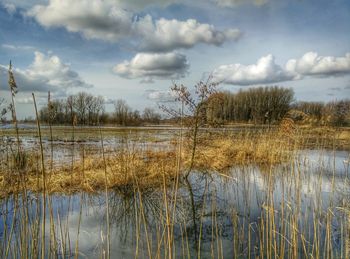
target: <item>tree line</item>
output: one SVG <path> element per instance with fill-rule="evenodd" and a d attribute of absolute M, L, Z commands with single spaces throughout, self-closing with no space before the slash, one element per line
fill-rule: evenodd
<path fill-rule="evenodd" d="M 236 122 L 264 124 L 277 124 L 283 117 L 289 117 L 297 121 L 317 125 L 344 126 L 350 125 L 350 99 L 345 99 L 326 103 L 322 102 L 317 102 L 295 101 L 293 89 L 273 86 L 271 87 L 262 87 L 252 88 L 245 90 L 240 90 L 236 93 L 226 91 L 210 93 L 204 104 L 200 104 L 201 110 L 199 113 L 203 125 L 216 126 L 227 123 Z M 40 119 L 42 122 L 60 125 L 87 125 L 110 124 L 125 126 L 137 126 L 147 124 L 159 124 L 162 120 L 161 115 L 155 110 L 151 108 L 146 108 L 141 112 L 130 107 L 125 100 L 119 99 L 113 103 L 114 107 L 113 112 L 106 112 L 105 107 L 105 99 L 101 96 L 94 96 L 85 92 L 81 92 L 63 99 L 55 100 L 48 100 L 48 104 L 41 108 L 39 112 Z M 6 121 L 6 112 L 12 109 L 6 104 L 4 99 L 0 99 L 0 120 Z"/>
<path fill-rule="evenodd" d="M 120 99 L 114 102 L 114 111 L 110 119 L 111 122 L 120 125 L 124 126 L 133 125 L 135 126 L 140 125 L 145 123 L 158 124 L 159 124 L 161 120 L 161 115 L 151 108 L 145 108 L 142 114 L 137 110 L 132 109 L 126 102 L 125 100 L 121 99 Z"/>
<path fill-rule="evenodd" d="M 245 90 L 240 90 L 236 93 L 227 92 L 216 92 L 209 97 L 205 106 L 205 117 L 208 125 L 218 125 L 231 122 L 245 122 L 259 124 L 265 124 L 278 123 L 282 118 L 287 117 L 293 118 L 296 121 L 320 125 L 343 126 L 350 125 L 350 99 L 345 99 L 326 103 L 322 102 L 315 102 L 295 101 L 293 89 L 289 88 L 284 88 L 276 86 L 262 87 L 252 88 Z"/>
<path fill-rule="evenodd" d="M 292 105 L 290 114 L 293 114 L 293 111 L 300 111 L 299 118 L 295 119 L 305 120 L 311 123 L 319 125 L 344 126 L 350 126 L 350 99 L 342 99 L 344 100 L 332 101 L 327 103 L 319 102 L 297 102 Z"/>
<path fill-rule="evenodd" d="M 245 90 L 240 90 L 236 93 L 227 92 L 218 92 L 211 95 L 206 106 L 206 117 L 209 124 L 219 124 L 227 122 L 250 122 L 258 124 L 265 123 L 274 123 L 280 121 L 288 111 L 294 99 L 294 94 L 293 89 L 274 86 L 272 87 L 264 87 L 252 88 Z"/>
<path fill-rule="evenodd" d="M 58 124 L 68 124 L 91 125 L 97 125 L 103 116 L 105 112 L 104 99 L 100 96 L 95 97 L 93 95 L 82 92 L 75 95 L 71 95 L 64 99 L 56 100 L 51 101 L 49 97 L 47 106 L 42 107 L 39 112 L 40 120 L 47 123 Z"/>
<path fill-rule="evenodd" d="M 79 94 L 71 95 L 66 98 L 58 100 L 51 100 L 48 97 L 48 104 L 40 109 L 39 116 L 42 122 L 61 125 L 86 125 L 111 124 L 115 124 L 123 126 L 135 126 L 147 123 L 156 124 L 160 122 L 161 116 L 153 108 L 145 108 L 142 114 L 137 110 L 132 109 L 124 100 L 120 99 L 114 102 L 114 111 L 108 114 L 105 110 L 105 99 L 101 96 L 95 96 L 81 91 Z"/>

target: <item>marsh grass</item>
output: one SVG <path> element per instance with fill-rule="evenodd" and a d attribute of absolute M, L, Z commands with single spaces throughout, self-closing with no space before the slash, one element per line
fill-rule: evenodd
<path fill-rule="evenodd" d="M 205 170 L 218 171 L 222 171 L 236 165 L 247 165 L 251 164 L 260 165 L 274 165 L 289 161 L 293 158 L 295 148 L 297 144 L 294 139 L 287 138 L 277 132 L 273 131 L 273 132 L 254 133 L 246 132 L 234 134 L 219 134 L 205 138 L 199 142 L 195 162 L 195 168 L 200 168 Z"/>
<path fill-rule="evenodd" d="M 126 239 L 131 236 L 132 257 L 163 258 L 223 258 L 228 255 L 238 258 L 347 258 L 350 252 L 349 242 L 350 230 L 350 210 L 349 193 L 344 193 L 341 203 L 335 199 L 329 203 L 323 200 L 321 187 L 324 175 L 335 179 L 335 168 L 320 161 L 317 171 L 311 171 L 308 160 L 299 153 L 300 149 L 316 143 L 315 148 L 324 149 L 333 140 L 333 148 L 337 145 L 334 138 L 311 141 L 311 136 L 292 126 L 290 130 L 283 129 L 214 133 L 205 131 L 200 133 L 192 170 L 197 172 L 184 179 L 184 173 L 191 163 L 191 147 L 185 133 L 179 133 L 171 148 L 155 150 L 146 146 L 138 145 L 127 139 L 110 152 L 105 152 L 103 132 L 100 136 L 101 149 L 99 155 L 88 156 L 83 148 L 79 159 L 78 148 L 72 155 L 72 164 L 53 166 L 46 179 L 42 173 L 41 162 L 45 160 L 36 152 L 29 156 L 25 168 L 25 179 L 13 172 L 15 167 L 10 163 L 1 167 L 0 181 L 1 187 L 1 233 L 0 258 L 48 258 L 89 257 L 112 258 L 116 256 L 114 248 L 116 227 L 122 229 Z M 84 231 L 85 211 L 93 202 L 95 195 L 103 197 L 103 208 L 98 211 L 104 215 L 97 245 L 89 256 L 82 249 L 82 236 L 87 235 Z M 305 205 L 303 191 L 310 178 L 315 179 L 309 204 Z M 233 194 L 223 204 L 219 196 L 222 188 L 232 188 Z M 264 188 L 259 194 L 252 191 L 251 177 L 263 183 Z M 59 200 L 54 195 L 68 194 L 65 204 L 59 205 Z M 242 199 L 242 204 L 237 207 L 229 203 L 236 199 Z M 338 193 L 337 186 L 331 183 L 329 193 Z M 262 174 L 258 177 L 254 176 L 254 168 L 260 168 Z M 258 215 L 252 211 L 254 201 L 259 209 Z M 72 194 L 78 194 L 78 207 L 74 202 Z M 47 202 L 39 195 L 44 191 L 47 195 Z M 79 215 L 72 225 L 74 212 Z M 276 188 L 280 190 L 281 197 L 277 194 Z M 345 183 L 349 183 L 349 178 L 344 178 Z"/>
<path fill-rule="evenodd" d="M 177 177 L 185 172 L 190 165 L 195 170 L 202 170 L 222 173 L 231 167 L 237 165 L 246 165 L 253 164 L 261 166 L 271 166 L 280 164 L 291 160 L 298 145 L 295 139 L 287 138 L 279 133 L 267 131 L 269 132 L 251 133 L 247 132 L 235 134 L 205 133 L 199 139 L 195 159 L 192 165 L 192 150 L 185 138 L 184 145 L 173 140 L 173 147 L 167 150 L 155 150 L 139 147 L 127 141 L 128 145 L 109 152 L 107 156 L 103 155 L 106 151 L 104 146 L 100 156 L 87 156 L 82 159 L 72 160 L 71 165 L 52 167 L 46 186 L 48 193 L 74 193 L 82 190 L 88 192 L 97 192 L 107 188 L 133 184 L 136 178 L 139 182 L 141 187 L 154 186 L 163 186 L 162 178 L 165 177 L 166 182 Z M 28 190 L 35 192 L 42 192 L 43 178 L 37 172 L 38 161 L 33 164 L 34 157 L 26 169 L 26 183 Z M 8 193 L 15 193 L 20 191 L 14 183 L 22 179 L 4 172 L 0 172 L 0 178 L 3 185 L 2 197 Z M 10 186 L 6 186 L 7 177 L 11 177 Z M 184 147 L 179 150 L 180 145 Z"/>

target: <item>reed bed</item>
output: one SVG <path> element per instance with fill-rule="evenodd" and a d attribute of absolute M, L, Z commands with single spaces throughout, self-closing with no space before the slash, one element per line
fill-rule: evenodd
<path fill-rule="evenodd" d="M 199 142 L 194 164 L 195 168 L 210 171 L 223 171 L 237 165 L 248 165 L 271 166 L 276 165 L 290 161 L 298 147 L 297 139 L 284 136 L 280 131 L 274 131 L 258 132 L 244 132 L 236 134 L 218 134 L 205 138 Z"/>
<path fill-rule="evenodd" d="M 173 160 L 174 152 L 154 152 L 150 151 L 146 152 L 136 151 L 131 152 L 121 151 L 108 156 L 105 161 L 107 170 L 106 176 L 107 178 L 107 187 L 110 188 L 127 185 L 132 185 L 135 181 L 139 181 L 141 186 L 158 186 L 163 183 L 159 176 L 164 174 L 167 179 L 173 178 L 175 173 L 176 161 Z M 46 187 L 47 193 L 64 193 L 69 194 L 83 191 L 91 193 L 104 190 L 105 186 L 105 181 L 104 160 L 99 157 L 88 157 L 74 163 L 73 168 L 69 165 L 54 168 L 48 176 Z M 23 179 L 18 175 L 5 174 L 0 175 L 0 183 L 2 186 L 0 194 L 3 196 L 7 194 L 20 193 L 22 186 L 17 184 Z M 33 192 L 41 192 L 43 189 L 43 181 L 42 176 L 36 174 L 32 167 L 29 173 L 26 174 L 26 189 Z"/>
<path fill-rule="evenodd" d="M 143 186 L 159 186 L 163 183 L 162 177 L 165 176 L 167 182 L 175 177 L 177 170 L 176 148 L 180 144 L 175 140 L 169 150 L 154 150 L 134 147 L 129 145 L 108 152 L 105 159 L 101 156 L 85 156 L 76 160 L 73 164 L 58 165 L 53 168 L 47 176 L 46 189 L 49 194 L 56 193 L 75 193 L 81 191 L 92 193 L 104 190 L 105 186 L 112 188 L 125 185 L 131 185 L 137 181 Z M 296 145 L 295 140 L 284 137 L 279 133 L 269 131 L 260 133 L 224 134 L 214 134 L 209 137 L 204 133 L 198 143 L 198 147 L 194 161 L 194 170 L 204 170 L 210 172 L 222 172 L 236 165 L 247 165 L 254 164 L 264 166 L 271 166 L 283 163 L 292 159 Z M 1 187 L 0 197 L 15 193 L 21 193 L 23 186 L 18 183 L 23 180 L 20 174 L 13 173 L 12 166 L 14 162 L 10 160 L 7 166 L 0 171 L 0 183 Z M 43 188 L 43 176 L 37 173 L 40 166 L 38 155 L 31 155 L 28 159 L 25 168 L 25 188 L 32 192 L 41 192 Z M 184 144 L 181 154 L 182 164 L 180 174 L 184 173 L 191 162 L 191 146 Z M 184 143 L 191 142 L 184 139 Z M 107 179 L 105 179 L 105 165 Z"/>
<path fill-rule="evenodd" d="M 16 161 L 14 157 L 3 152 L 0 179 L 1 189 L 0 258 L 114 258 L 122 255 L 126 258 L 224 258 L 228 256 L 236 258 L 348 258 L 350 251 L 349 243 L 350 233 L 350 184 L 345 161 L 342 176 L 338 176 L 334 157 L 326 163 L 321 157 L 317 167 L 312 166 L 310 160 L 298 151 L 312 144 L 322 153 L 329 147 L 331 137 L 313 142 L 309 135 L 303 134 L 303 130 L 292 125 L 285 125 L 271 130 L 245 131 L 229 133 L 204 131 L 199 134 L 197 151 L 194 157 L 193 170 L 187 179 L 184 175 L 191 163 L 191 138 L 182 132 L 171 143 L 171 147 L 155 149 L 125 141 L 120 146 L 108 151 L 104 146 L 101 132 L 101 150 L 96 156 L 87 155 L 84 149 L 74 147 L 69 163 L 46 168 L 45 178 L 40 164 L 44 161 L 37 150 L 31 154 L 26 152 L 26 163 L 21 168 L 15 167 Z M 327 187 L 327 198 L 324 197 L 323 187 Z M 338 185 L 337 177 L 342 177 L 343 183 Z M 46 165 L 52 159 L 50 155 L 45 160 Z M 334 141 L 332 147 L 336 147 L 338 142 Z"/>

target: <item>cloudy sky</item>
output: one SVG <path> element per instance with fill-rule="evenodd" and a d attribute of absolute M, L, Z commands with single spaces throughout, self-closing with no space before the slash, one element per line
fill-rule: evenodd
<path fill-rule="evenodd" d="M 43 104 L 48 91 L 52 92 L 54 98 L 60 98 L 81 91 L 104 96 L 107 101 L 123 98 L 133 107 L 141 110 L 147 106 L 156 107 L 158 101 L 169 99 L 169 89 L 173 82 L 182 83 L 190 87 L 210 74 L 220 83 L 220 89 L 235 91 L 259 85 L 277 85 L 294 88 L 297 100 L 326 101 L 350 97 L 350 0 L 197 0 L 59 0 L 0 0 L 0 97 L 8 98 L 7 73 L 8 62 L 12 60 L 19 89 L 17 101 L 21 117 L 32 115 L 31 92 L 35 92 Z"/>

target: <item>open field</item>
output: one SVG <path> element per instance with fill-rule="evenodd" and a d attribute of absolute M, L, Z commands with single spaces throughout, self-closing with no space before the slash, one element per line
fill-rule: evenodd
<path fill-rule="evenodd" d="M 200 130 L 196 142 L 196 151 L 192 162 L 193 140 L 190 130 L 173 127 L 123 128 L 112 128 L 52 127 L 52 142 L 49 128 L 42 128 L 42 153 L 36 128 L 20 129 L 21 151 L 26 160 L 19 160 L 14 155 L 17 144 L 12 129 L 1 130 L 2 141 L 0 177 L 1 192 L 0 255 L 4 258 L 20 257 L 77 258 L 113 257 L 122 255 L 128 258 L 229 258 L 233 256 L 243 258 L 346 258 L 350 252 L 350 199 L 349 128 L 271 127 L 243 126 Z"/>

